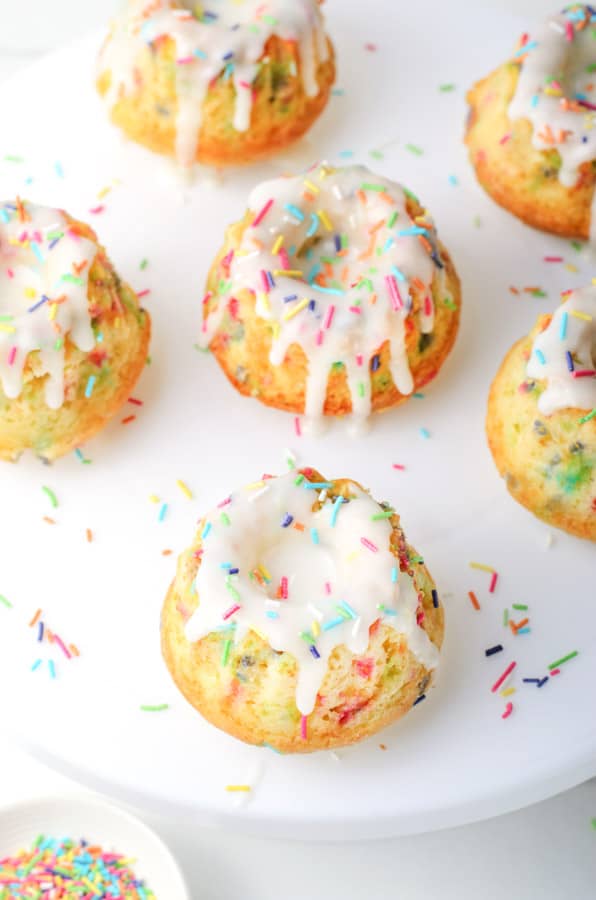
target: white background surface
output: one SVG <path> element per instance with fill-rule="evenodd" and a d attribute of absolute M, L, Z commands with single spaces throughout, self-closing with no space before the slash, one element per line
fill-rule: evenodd
<path fill-rule="evenodd" d="M 596 784 L 591 783 L 532 809 L 483 824 L 427 836 L 344 847 L 278 843 L 240 838 L 221 832 L 182 829 L 162 822 L 158 826 L 182 861 L 196 900 L 242 896 L 248 900 L 267 900 L 274 897 L 359 897 L 368 896 L 413 898 L 455 897 L 466 900 L 481 891 L 486 898 L 527 898 L 592 897 L 596 875 L 596 833 L 590 827 L 590 819 L 596 815 Z M 68 0 L 9 4 L 0 0 L 0 78 L 25 61 L 105 19 L 114 3 Z M 0 800 L 5 801 L 59 788 L 65 782 L 12 751 L 3 748 L 0 772 Z M 543 0 L 514 4 L 533 15 L 542 15 L 549 9 Z M 426 3 L 424 15 L 431 15 L 432 4 Z"/>

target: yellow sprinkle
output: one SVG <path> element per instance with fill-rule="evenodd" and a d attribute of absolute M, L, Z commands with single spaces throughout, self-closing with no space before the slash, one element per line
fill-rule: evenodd
<path fill-rule="evenodd" d="M 32 287 L 25 287 L 24 292 L 26 297 L 31 299 L 37 296 L 37 294 L 36 290 Z"/>
<path fill-rule="evenodd" d="M 358 550 L 356 550 L 347 555 L 346 559 L 350 562 L 359 557 L 360 553 Z"/>
<path fill-rule="evenodd" d="M 266 635 L 255 627 L 251 625 L 251 631 L 253 632 L 266 643 L 268 643 L 268 639 Z"/>
<path fill-rule="evenodd" d="M 51 321 L 55 320 L 57 313 L 58 309 L 58 305 L 55 303 L 51 303 L 50 305 L 49 314 L 49 318 Z"/>
<path fill-rule="evenodd" d="M 251 483 L 245 486 L 245 490 L 254 490 L 259 489 L 265 486 L 265 482 L 261 480 L 257 482 Z"/>
<path fill-rule="evenodd" d="M 283 318 L 285 321 L 289 320 L 301 312 L 304 308 L 308 306 L 309 300 L 304 298 L 291 309 L 284 313 Z"/>
<path fill-rule="evenodd" d="M 565 269 L 570 272 L 575 273 L 579 271 L 577 267 L 571 263 L 567 263 L 566 265 L 565 263 Z"/>
<path fill-rule="evenodd" d="M 320 189 L 310 181 L 306 180 L 303 183 L 305 187 L 306 187 L 315 194 L 319 194 L 320 193 Z"/>
<path fill-rule="evenodd" d="M 275 269 L 273 272 L 274 276 L 278 276 L 299 277 L 304 273 L 300 270 L 294 270 Z"/>
<path fill-rule="evenodd" d="M 97 195 L 98 199 L 102 199 L 112 190 L 112 186 L 106 186 Z"/>
<path fill-rule="evenodd" d="M 0 323 L 0 332 L 11 334 L 15 333 L 16 329 L 14 326 L 8 324 Z"/>
<path fill-rule="evenodd" d="M 577 310 L 570 310 L 571 315 L 582 320 L 588 321 L 592 321 L 592 316 L 586 313 L 581 312 Z"/>
<path fill-rule="evenodd" d="M 272 577 L 270 573 L 266 567 L 261 563 L 258 567 L 259 571 L 263 574 L 264 577 L 270 581 L 272 580 Z"/>
<path fill-rule="evenodd" d="M 281 329 L 280 323 L 276 322 L 271 322 L 270 325 L 272 333 L 274 339 L 278 339 L 280 335 Z"/>
<path fill-rule="evenodd" d="M 283 244 L 284 240 L 284 235 L 280 234 L 275 241 L 272 247 L 271 251 L 273 255 L 277 255 Z"/>
<path fill-rule="evenodd" d="M 158 503 L 160 502 L 160 498 L 156 495 L 154 494 L 150 494 L 149 497 L 150 502 L 154 503 Z"/>
<path fill-rule="evenodd" d="M 475 562 L 470 562 L 469 565 L 472 568 L 480 570 L 491 573 L 495 572 L 494 568 L 487 565 Z"/>
<path fill-rule="evenodd" d="M 122 320 L 120 316 L 118 316 L 114 321 L 114 326 L 117 328 L 121 326 L 122 322 Z"/>
<path fill-rule="evenodd" d="M 194 498 L 192 492 L 188 486 L 183 481 L 178 479 L 176 483 L 178 487 L 189 500 Z"/>
<path fill-rule="evenodd" d="M 251 788 L 249 785 L 227 785 L 225 790 L 229 792 L 250 792 Z"/>
<path fill-rule="evenodd" d="M 83 884 L 87 886 L 89 890 L 90 890 L 97 896 L 102 896 L 103 891 L 99 890 L 88 878 L 84 877 L 81 880 Z"/>
<path fill-rule="evenodd" d="M 313 621 L 311 628 L 312 633 L 315 638 L 319 636 L 321 631 L 320 626 L 318 621 L 314 620 Z"/>
<path fill-rule="evenodd" d="M 543 89 L 544 93 L 550 96 L 553 96 L 558 97 L 562 96 L 562 91 L 557 88 L 547 87 Z"/>
<path fill-rule="evenodd" d="M 333 226 L 325 210 L 317 210 L 317 214 L 319 218 L 323 223 L 323 224 L 328 231 L 333 231 Z"/>
<path fill-rule="evenodd" d="M 501 696 L 506 697 L 510 696 L 516 692 L 516 688 L 511 686 L 501 690 Z"/>

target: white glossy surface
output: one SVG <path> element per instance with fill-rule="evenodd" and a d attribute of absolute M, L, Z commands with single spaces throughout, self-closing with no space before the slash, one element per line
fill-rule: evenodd
<path fill-rule="evenodd" d="M 594 643 L 586 626 L 595 612 L 585 591 L 593 549 L 560 535 L 546 553 L 546 530 L 506 497 L 489 461 L 481 430 L 482 397 L 506 346 L 529 326 L 537 312 L 556 302 L 509 298 L 506 285 L 552 281 L 568 288 L 570 274 L 545 270 L 540 257 L 567 244 L 532 233 L 490 204 L 473 182 L 454 126 L 464 115 L 461 95 L 437 95 L 437 83 L 454 80 L 463 86 L 503 57 L 523 22 L 487 13 L 474 18 L 485 39 L 418 71 L 417 89 L 433 103 L 435 134 L 402 122 L 419 120 L 418 108 L 395 80 L 391 50 L 363 59 L 392 85 L 392 100 L 403 113 L 393 128 L 380 104 L 376 114 L 361 94 L 355 68 L 340 81 L 350 100 L 350 117 L 343 113 L 339 96 L 310 139 L 310 157 L 322 143 L 326 156 L 352 146 L 364 160 L 369 149 L 390 140 L 378 170 L 403 178 L 427 200 L 464 279 L 466 309 L 461 339 L 446 373 L 421 402 L 383 418 L 365 442 L 348 445 L 341 427 L 322 441 L 300 439 L 300 456 L 333 476 L 347 472 L 398 504 L 413 540 L 422 547 L 438 581 L 457 595 L 451 603 L 447 663 L 434 695 L 411 720 L 384 735 L 389 751 L 382 755 L 373 744 L 348 752 L 341 761 L 277 759 L 240 747 L 212 731 L 184 708 L 157 662 L 156 622 L 162 595 L 172 571 L 172 559 L 158 556 L 164 546 L 182 547 L 201 507 L 176 492 L 175 478 L 187 478 L 205 506 L 219 497 L 221 477 L 251 479 L 264 468 L 280 467 L 283 447 L 295 441 L 288 418 L 235 396 L 210 358 L 197 361 L 189 337 L 196 325 L 202 268 L 217 248 L 222 225 L 239 214 L 249 185 L 266 170 L 280 171 L 283 161 L 232 176 L 223 187 L 193 187 L 184 207 L 165 169 L 135 147 L 122 147 L 101 120 L 87 81 L 71 79 L 73 67 L 90 65 L 92 44 L 67 53 L 0 92 L 13 129 L 2 137 L 2 154 L 27 151 L 27 171 L 40 173 L 28 190 L 33 199 L 59 198 L 79 215 L 96 204 L 96 192 L 117 175 L 127 186 L 109 196 L 108 211 L 95 222 L 122 271 L 137 287 L 152 286 L 151 309 L 164 342 L 154 345 L 154 364 L 140 386 L 147 403 L 133 429 L 114 426 L 88 449 L 93 467 L 66 460 L 48 472 L 29 459 L 0 477 L 14 517 L 2 523 L 4 546 L 35 546 L 35 562 L 8 557 L 1 590 L 15 602 L 14 628 L 2 632 L 2 663 L 35 704 L 35 720 L 9 698 L 7 713 L 30 744 L 42 744 L 74 773 L 92 769 L 109 790 L 166 806 L 176 796 L 176 809 L 202 807 L 224 817 L 232 808 L 223 786 L 263 773 L 250 805 L 234 812 L 234 824 L 296 834 L 339 836 L 315 814 L 348 819 L 341 835 L 430 828 L 522 805 L 592 774 L 596 735 L 585 713 L 583 686 L 595 677 Z M 483 661 L 483 648 L 500 637 L 501 608 L 524 597 L 532 604 L 534 633 L 514 648 L 528 672 L 577 644 L 583 654 L 547 692 L 516 694 L 516 714 L 505 724 L 488 688 L 506 660 Z M 60 683 L 32 682 L 27 670 L 34 648 L 20 643 L 39 597 L 55 627 L 80 644 L 85 653 L 76 676 L 61 666 Z M 60 71 L 68 101 L 80 101 L 81 131 L 60 146 L 48 144 L 55 118 L 41 99 L 45 82 L 54 99 Z M 127 733 L 124 743 L 99 739 L 97 749 L 82 737 L 80 722 L 53 727 L 57 688 L 63 705 L 76 704 L 81 716 L 115 723 Z M 401 43 L 404 72 L 412 71 L 419 56 L 431 58 L 436 34 L 410 21 L 417 42 Z M 364 53 L 360 33 L 329 5 L 330 19 L 346 54 Z M 489 601 L 485 580 L 466 566 L 475 557 L 502 571 L 497 595 Z M 49 483 L 58 492 L 60 529 L 50 530 L 39 518 L 50 511 L 40 485 Z M 169 518 L 159 527 L 147 494 L 160 492 L 170 503 Z M 138 703 L 172 701 L 166 720 L 137 713 Z M 41 148 L 33 122 L 19 116 L 24 98 L 30 98 L 45 143 Z M 481 594 L 483 613 L 474 615 L 465 596 L 470 586 Z M 466 446 L 465 464 L 448 435 L 456 423 Z M 68 176 L 57 180 L 48 158 L 55 148 Z M 427 153 L 420 160 L 403 151 L 404 140 L 423 144 Z M 81 604 L 81 575 L 69 567 L 75 546 L 87 587 Z M 366 38 L 389 47 L 381 19 Z M 198 471 L 197 460 L 220 461 L 221 475 Z M 431 24 L 441 34 L 455 13 L 450 8 Z M 24 178 L 3 166 L 0 184 Z M 222 458 L 218 426 L 227 437 L 228 459 Z M 211 401 L 209 429 L 204 426 L 200 408 Z M 117 591 L 102 559 L 118 569 Z M 87 547 L 83 532 L 92 525 L 97 542 Z M 166 226 L 175 213 L 182 225 L 170 235 Z M 422 441 L 417 428 L 429 425 L 433 440 Z M 407 463 L 407 473 L 392 472 L 391 461 Z M 141 257 L 150 257 L 151 269 L 138 273 Z M 476 212 L 483 218 L 482 232 L 470 225 Z M 175 280 L 167 265 L 181 254 Z M 590 277 L 586 262 L 573 284 Z M 180 325 L 170 313 L 173 301 L 179 305 Z M 561 618 L 560 596 L 573 613 Z M 566 737 L 558 746 L 551 740 L 554 729 Z M 205 204 L 211 202 L 215 213 L 205 222 Z M 457 189 L 447 182 L 448 173 L 460 177 Z M 116 528 L 136 541 L 117 541 Z M 365 805 L 353 787 L 364 785 Z M 458 464 L 464 480 L 455 485 Z M 88 133 L 98 142 L 88 150 Z"/>

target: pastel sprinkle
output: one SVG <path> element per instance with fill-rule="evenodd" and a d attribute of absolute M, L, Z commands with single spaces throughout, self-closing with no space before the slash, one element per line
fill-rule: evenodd
<path fill-rule="evenodd" d="M 169 704 L 165 703 L 154 705 L 141 705 L 139 710 L 146 712 L 159 712 L 164 711 L 169 709 Z"/>
<path fill-rule="evenodd" d="M 53 508 L 57 508 L 59 504 L 56 495 L 52 489 L 47 486 L 42 486 L 42 490 L 48 497 Z"/>

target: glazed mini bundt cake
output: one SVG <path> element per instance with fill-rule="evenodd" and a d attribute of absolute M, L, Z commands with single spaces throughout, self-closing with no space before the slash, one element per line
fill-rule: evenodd
<path fill-rule="evenodd" d="M 140 308 L 136 294 L 120 280 L 91 228 L 60 211 L 18 200 L 0 203 L 0 459 L 15 460 L 28 448 L 47 462 L 76 448 L 97 432 L 127 399 L 146 362 L 150 330 L 149 315 Z"/>
<path fill-rule="evenodd" d="M 466 138 L 471 160 L 480 183 L 496 201 L 528 224 L 560 235 L 588 239 L 593 229 L 593 206 L 596 177 L 596 45 L 594 38 L 596 10 L 589 5 L 574 4 L 552 17 L 532 36 L 524 34 L 512 58 L 476 85 L 468 94 L 470 109 Z"/>
<path fill-rule="evenodd" d="M 596 286 L 564 294 L 564 301 L 552 316 L 542 316 L 529 336 L 516 343 L 506 357 L 492 385 L 488 406 L 487 427 L 489 445 L 498 468 L 514 498 L 543 520 L 574 535 L 596 541 Z"/>
<path fill-rule="evenodd" d="M 364 739 L 402 716 L 426 694 L 443 640 L 444 618 L 435 586 L 423 562 L 406 541 L 397 513 L 386 504 L 378 504 L 358 483 L 345 479 L 327 481 L 311 468 L 267 478 L 234 492 L 202 520 L 192 545 L 182 555 L 162 613 L 162 649 L 175 682 L 191 704 L 214 725 L 245 742 L 268 745 L 282 752 L 305 752 L 350 744 Z"/>
<path fill-rule="evenodd" d="M 163 155 L 172 156 L 185 168 L 197 162 L 218 166 L 245 163 L 272 155 L 302 136 L 326 106 L 335 76 L 333 48 L 324 31 L 323 17 L 316 0 L 213 0 L 207 5 L 189 0 L 130 0 L 122 16 L 115 21 L 102 51 L 99 64 L 98 90 L 106 99 L 112 121 L 132 139 Z"/>
<path fill-rule="evenodd" d="M 306 416 L 312 420 L 352 413 L 355 422 L 366 420 L 370 412 L 395 407 L 436 376 L 454 343 L 459 321 L 460 283 L 448 253 L 438 239 L 432 219 L 411 192 L 361 166 L 336 168 L 323 164 L 303 175 L 264 182 L 253 191 L 245 217 L 228 229 L 224 244 L 212 267 L 203 304 L 202 344 L 209 346 L 232 384 L 243 394 L 256 397 L 265 404 Z"/>

